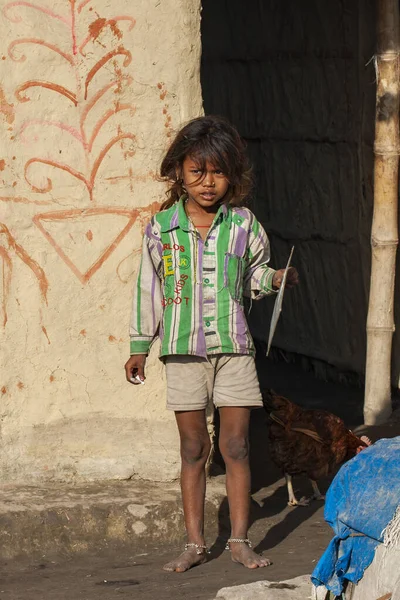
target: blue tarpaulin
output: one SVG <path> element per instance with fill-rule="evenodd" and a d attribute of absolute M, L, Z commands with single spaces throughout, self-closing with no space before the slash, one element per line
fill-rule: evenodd
<path fill-rule="evenodd" d="M 383 439 L 364 450 L 341 468 L 328 490 L 325 508 L 325 519 L 331 526 L 336 534 L 318 563 L 312 575 L 314 586 L 323 585 L 338 597 L 342 593 L 345 580 L 357 583 L 363 576 L 364 571 L 372 562 L 377 545 L 383 541 L 382 532 L 392 519 L 400 502 L 400 436 L 392 439 Z"/>

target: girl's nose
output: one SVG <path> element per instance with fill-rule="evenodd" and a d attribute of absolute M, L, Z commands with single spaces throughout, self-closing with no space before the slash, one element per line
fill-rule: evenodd
<path fill-rule="evenodd" d="M 203 181 L 203 185 L 206 187 L 214 187 L 215 185 L 214 178 L 212 173 L 206 173 L 206 174 Z"/>

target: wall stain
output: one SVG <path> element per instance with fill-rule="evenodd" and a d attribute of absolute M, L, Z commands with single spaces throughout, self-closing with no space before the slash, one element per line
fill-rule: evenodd
<path fill-rule="evenodd" d="M 119 16 L 110 19 L 99 17 L 91 23 L 88 27 L 89 32 L 88 36 L 84 39 L 79 48 L 79 52 L 83 55 L 85 55 L 83 51 L 87 44 L 91 41 L 96 41 L 99 36 L 106 27 L 109 27 L 114 36 L 119 40 L 122 40 L 123 34 L 117 23 L 121 21 L 125 21 L 129 22 L 128 32 L 132 30 L 136 23 L 136 21 L 133 17 L 125 15 Z"/>
<path fill-rule="evenodd" d="M 4 223 L 0 223 L 0 257 L 2 258 L 3 270 L 3 294 L 2 303 L 3 327 L 5 327 L 7 320 L 7 305 L 10 288 L 13 266 L 10 251 L 11 248 L 21 260 L 31 269 L 37 280 L 43 301 L 47 303 L 48 280 L 43 270 L 37 262 L 31 258 L 22 246 L 18 244 L 8 228 Z M 2 240 L 4 240 L 4 245 L 1 245 Z"/>
<path fill-rule="evenodd" d="M 167 90 L 165 88 L 165 84 L 161 82 L 157 84 L 157 86 L 160 91 L 161 92 L 159 97 L 160 97 L 161 100 L 164 100 L 167 94 Z"/>
<path fill-rule="evenodd" d="M 45 327 L 46 326 L 42 326 L 42 331 L 46 337 L 49 345 L 51 344 L 49 337 L 47 333 L 47 331 Z"/>
<path fill-rule="evenodd" d="M 165 120 L 164 125 L 167 130 L 167 137 L 170 138 L 173 132 L 172 122 L 172 118 L 169 112 L 169 106 L 166 102 L 163 107 L 163 115 L 165 116 Z M 164 83 L 160 82 L 157 86 L 160 91 L 161 91 L 160 96 L 160 100 L 164 101 L 166 97 L 168 92 L 166 88 Z"/>
<path fill-rule="evenodd" d="M 7 102 L 3 89 L 0 86 L 0 114 L 2 114 L 5 119 L 7 123 L 11 125 L 14 122 L 15 118 L 15 114 L 14 105 Z"/>
<path fill-rule="evenodd" d="M 52 203 L 49 201 L 41 201 L 29 199 L 24 197 L 10 196 L 5 197 L 1 196 L 0 197 L 0 201 L 5 202 L 10 202 L 28 204 L 32 204 L 42 206 L 47 206 Z"/>
<path fill-rule="evenodd" d="M 2 275 L 3 291 L 1 307 L 2 317 L 2 324 L 4 328 L 7 323 L 8 319 L 7 308 L 7 303 L 10 291 L 12 272 L 13 267 L 10 255 L 4 247 L 0 246 L 0 256 L 2 260 Z"/>

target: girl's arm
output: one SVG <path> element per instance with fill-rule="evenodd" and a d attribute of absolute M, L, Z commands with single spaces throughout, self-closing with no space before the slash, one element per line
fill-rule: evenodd
<path fill-rule="evenodd" d="M 133 292 L 133 297 L 130 327 L 130 355 L 147 355 L 151 345 L 157 335 L 161 317 L 162 305 L 161 282 L 152 259 L 152 251 L 157 243 L 145 234 L 143 241 L 141 261 L 139 271 Z"/>
<path fill-rule="evenodd" d="M 244 279 L 244 295 L 250 297 L 256 301 L 268 295 L 276 293 L 274 277 L 277 271 L 268 266 L 270 258 L 270 244 L 266 233 L 261 225 L 253 215 L 253 222 L 249 234 L 248 259 Z"/>
<path fill-rule="evenodd" d="M 244 295 L 256 300 L 277 292 L 280 287 L 285 269 L 281 269 L 277 271 L 268 266 L 270 258 L 270 247 L 268 238 L 266 233 L 261 225 L 253 215 L 253 221 L 249 236 L 248 262 L 244 278 Z M 290 288 L 298 284 L 298 275 L 297 271 L 294 267 L 290 267 L 287 274 L 286 287 Z"/>

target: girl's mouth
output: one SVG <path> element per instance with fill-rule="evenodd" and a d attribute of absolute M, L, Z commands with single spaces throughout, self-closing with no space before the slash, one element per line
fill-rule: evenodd
<path fill-rule="evenodd" d="M 201 197 L 207 200 L 212 200 L 214 199 L 216 194 L 212 192 L 204 192 L 200 194 Z"/>

